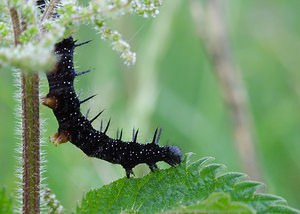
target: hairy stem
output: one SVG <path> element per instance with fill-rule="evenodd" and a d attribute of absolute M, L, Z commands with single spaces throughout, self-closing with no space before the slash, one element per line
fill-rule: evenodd
<path fill-rule="evenodd" d="M 9 10 L 13 26 L 14 38 L 14 42 L 15 46 L 17 46 L 19 42 L 19 36 L 21 32 L 19 17 L 17 12 L 16 8 L 10 8 Z"/>
<path fill-rule="evenodd" d="M 22 106 L 22 131 L 23 153 L 22 159 L 23 167 L 23 213 L 39 213 L 40 209 L 40 134 L 39 111 L 39 78 L 38 74 L 34 73 L 21 73 Z"/>
<path fill-rule="evenodd" d="M 39 109 L 39 78 L 38 74 L 34 73 L 29 73 L 21 72 L 20 75 L 21 86 L 22 108 L 22 178 L 22 187 L 23 191 L 22 198 L 23 204 L 22 211 L 24 214 L 39 213 L 40 211 L 40 132 Z M 10 14 L 13 25 L 14 36 L 15 46 L 19 44 L 19 39 L 21 32 L 21 27 L 18 13 L 16 8 L 10 8 Z"/>

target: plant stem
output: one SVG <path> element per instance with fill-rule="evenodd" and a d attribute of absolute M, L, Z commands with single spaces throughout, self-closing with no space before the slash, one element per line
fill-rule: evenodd
<path fill-rule="evenodd" d="M 19 19 L 17 11 L 15 8 L 11 8 L 9 9 L 12 22 L 13 26 L 14 38 L 14 42 L 15 46 L 17 46 L 19 42 L 19 37 L 21 32 Z"/>
<path fill-rule="evenodd" d="M 32 213 L 40 213 L 40 134 L 39 111 L 39 78 L 38 74 L 34 73 L 21 73 L 22 106 L 22 131 L 23 153 L 22 157 L 23 169 L 23 213 L 27 214 Z"/>
<path fill-rule="evenodd" d="M 255 146 L 251 120 L 251 114 L 249 110 L 247 92 L 243 82 L 242 76 L 234 62 L 229 40 L 227 33 L 227 29 L 225 19 L 225 2 L 222 0 L 211 0 L 206 2 L 206 6 L 203 10 L 199 1 L 191 0 L 191 8 L 192 16 L 194 20 L 197 32 L 199 36 L 204 42 L 208 54 L 212 61 L 216 75 L 218 79 L 223 96 L 230 112 L 236 146 L 238 151 L 243 169 L 254 179 L 258 180 L 262 180 L 262 178 L 257 160 L 257 156 L 255 150 Z"/>
<path fill-rule="evenodd" d="M 22 175 L 22 184 L 23 192 L 22 196 L 23 202 L 22 213 L 27 214 L 36 213 L 40 213 L 40 131 L 39 108 L 39 77 L 37 73 L 32 73 L 20 72 L 21 87 L 22 105 Z M 9 2 L 8 5 L 13 26 L 15 46 L 19 45 L 19 39 L 21 32 L 20 22 L 18 13 L 16 9 L 17 8 L 9 7 Z"/>

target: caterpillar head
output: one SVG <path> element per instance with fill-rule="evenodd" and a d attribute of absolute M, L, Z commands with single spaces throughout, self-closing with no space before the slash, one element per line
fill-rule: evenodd
<path fill-rule="evenodd" d="M 164 161 L 169 164 L 169 165 L 174 166 L 180 163 L 181 163 L 182 159 L 182 157 L 181 150 L 176 146 L 167 146 L 165 147 L 166 151 L 165 149 L 166 155 Z"/>

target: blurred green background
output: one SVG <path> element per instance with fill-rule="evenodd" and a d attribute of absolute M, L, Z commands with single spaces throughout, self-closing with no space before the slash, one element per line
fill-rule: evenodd
<path fill-rule="evenodd" d="M 211 156 L 215 157 L 217 162 L 225 164 L 230 171 L 242 171 L 238 154 L 232 133 L 229 111 L 222 97 L 221 89 L 214 72 L 211 60 L 204 47 L 204 42 L 197 35 L 190 11 L 189 1 L 167 0 L 156 19 L 145 19 L 135 16 L 126 16 L 111 21 L 111 25 L 119 31 L 137 53 L 137 64 L 130 67 L 124 66 L 117 54 L 111 50 L 109 42 L 100 40 L 99 36 L 90 26 L 83 26 L 74 37 L 80 41 L 92 39 L 91 43 L 77 49 L 75 59 L 78 71 L 92 68 L 93 72 L 77 78 L 76 87 L 82 99 L 96 93 L 96 98 L 82 106 L 83 113 L 90 107 L 90 119 L 101 110 L 106 109 L 101 116 L 106 123 L 111 116 L 112 122 L 108 132 L 110 136 L 115 136 L 117 128 L 124 128 L 124 139 L 130 140 L 133 127 L 140 129 L 139 142 L 151 140 L 156 127 L 163 127 L 163 132 L 160 143 L 178 145 L 184 153 L 193 151 L 196 158 Z M 300 209 L 300 166 L 299 162 L 300 148 L 300 32 L 300 0 L 283 1 L 279 0 L 232 0 L 226 2 L 226 19 L 234 60 L 242 74 L 249 97 L 249 106 L 253 120 L 256 153 L 263 178 L 268 192 L 285 197 L 291 206 Z M 41 114 L 44 121 L 43 133 L 45 157 L 44 170 L 45 181 L 65 207 L 69 210 L 74 210 L 76 205 L 87 191 L 101 186 L 124 176 L 124 170 L 119 166 L 110 164 L 104 161 L 87 157 L 70 142 L 56 147 L 48 142 L 48 137 L 56 132 L 57 124 L 52 113 L 47 107 L 41 106 Z M 19 101 L 14 98 L 17 90 L 15 77 L 10 69 L 2 69 L 0 74 L 0 187 L 4 186 L 13 195 L 16 191 L 16 149 L 19 144 L 18 138 L 20 114 L 17 107 Z M 41 73 L 42 83 L 41 96 L 46 94 L 48 90 L 45 75 Z M 142 176 L 150 171 L 144 166 L 134 168 L 137 176 Z M 100 119 L 93 126 L 99 127 Z"/>

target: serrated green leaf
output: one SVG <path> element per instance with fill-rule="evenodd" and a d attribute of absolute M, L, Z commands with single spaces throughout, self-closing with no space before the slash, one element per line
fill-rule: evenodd
<path fill-rule="evenodd" d="M 292 213 L 298 213 L 300 212 L 289 207 L 282 198 L 276 196 L 263 194 L 254 193 L 262 184 L 258 182 L 245 180 L 245 174 L 239 173 L 224 173 L 220 175 L 220 171 L 224 170 L 224 166 L 219 164 L 209 164 L 210 158 L 206 158 L 190 163 L 190 155 L 185 158 L 183 163 L 176 167 L 172 167 L 165 170 L 160 170 L 149 174 L 142 178 L 130 179 L 124 178 L 116 181 L 97 190 L 93 190 L 87 193 L 81 204 L 77 209 L 77 213 L 153 213 L 170 211 L 182 206 L 187 207 L 191 207 L 202 203 L 205 209 L 208 209 L 210 204 L 214 208 L 216 207 L 229 213 L 235 209 L 240 213 L 248 213 L 249 209 L 254 212 L 259 213 L 269 213 L 273 211 Z M 239 210 L 244 211 L 246 212 L 239 212 Z M 227 212 L 228 208 L 230 212 Z"/>

